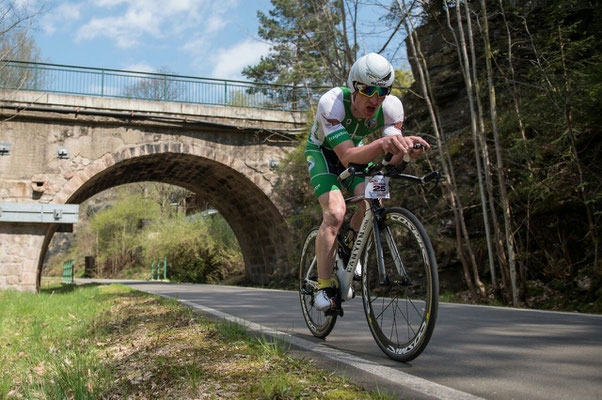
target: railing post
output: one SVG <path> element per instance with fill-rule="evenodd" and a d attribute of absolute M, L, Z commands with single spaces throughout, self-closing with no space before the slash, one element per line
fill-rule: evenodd
<path fill-rule="evenodd" d="M 167 99 L 168 87 L 167 77 L 165 74 L 163 78 L 164 83 L 163 88 L 164 86 L 163 95 L 163 100 L 165 101 L 169 99 Z"/>
<path fill-rule="evenodd" d="M 228 99 L 228 90 L 227 81 L 224 81 L 224 105 L 227 105 Z"/>
<path fill-rule="evenodd" d="M 39 65 L 35 64 L 34 69 L 34 90 L 37 90 L 38 86 L 38 66 Z"/>
<path fill-rule="evenodd" d="M 154 269 L 155 263 L 156 262 L 152 261 L 151 272 L 151 277 L 150 279 L 151 281 L 154 280 Z"/>
<path fill-rule="evenodd" d="M 103 68 L 101 71 L 101 97 L 104 97 L 104 84 L 105 72 Z"/>
<path fill-rule="evenodd" d="M 164 258 L 164 262 L 163 266 L 164 264 L 163 273 L 163 280 L 166 280 L 166 276 L 167 264 L 167 260 L 168 259 Z"/>

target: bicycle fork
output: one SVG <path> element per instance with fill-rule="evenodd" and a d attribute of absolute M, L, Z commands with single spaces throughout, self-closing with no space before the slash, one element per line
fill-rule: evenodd
<path fill-rule="evenodd" d="M 390 228 L 386 223 L 386 217 L 384 214 L 384 209 L 379 207 L 373 214 L 373 235 L 375 246 L 379 275 L 379 282 L 380 286 L 388 286 L 392 284 L 389 277 L 386 272 L 384 257 L 383 246 L 381 239 L 381 230 L 384 230 L 384 234 L 387 245 L 392 257 L 398 273 L 402 278 L 401 285 L 404 286 L 408 286 L 412 284 L 412 281 L 407 272 L 404 265 Z"/>

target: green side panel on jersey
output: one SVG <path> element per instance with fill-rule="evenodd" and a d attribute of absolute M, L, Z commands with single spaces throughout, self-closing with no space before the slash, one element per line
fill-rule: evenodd
<path fill-rule="evenodd" d="M 329 135 L 325 138 L 325 140 L 332 150 L 333 148 L 344 141 L 351 140 L 351 138 L 346 129 L 341 129 L 339 130 L 334 132 Z"/>

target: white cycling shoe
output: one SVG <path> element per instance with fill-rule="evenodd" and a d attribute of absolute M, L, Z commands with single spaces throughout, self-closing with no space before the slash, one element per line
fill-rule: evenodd
<path fill-rule="evenodd" d="M 321 311 L 326 311 L 332 309 L 337 308 L 336 299 L 335 301 L 336 293 L 337 289 L 331 287 L 331 288 L 322 289 L 317 292 L 314 298 L 314 306 L 316 310 Z"/>

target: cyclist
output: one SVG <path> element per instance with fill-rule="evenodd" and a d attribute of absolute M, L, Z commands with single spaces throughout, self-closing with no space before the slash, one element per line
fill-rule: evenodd
<path fill-rule="evenodd" d="M 313 188 L 322 210 L 322 220 L 316 240 L 316 252 L 319 289 L 313 303 L 318 311 L 341 307 L 336 302 L 336 278 L 332 275 L 334 264 L 336 248 L 336 236 L 343 222 L 346 209 L 342 189 L 337 177 L 350 163 L 367 164 L 381 154 L 386 153 L 395 154 L 391 162 L 395 165 L 402 161 L 405 154 L 416 160 L 425 149 L 413 149 L 413 143 L 420 143 L 429 148 L 428 143 L 418 136 L 402 136 L 401 129 L 404 117 L 402 102 L 396 96 L 389 96 L 394 82 L 394 69 L 388 60 L 374 52 L 358 58 L 352 66 L 348 76 L 347 87 L 336 87 L 331 89 L 320 98 L 318 108 L 306 146 L 305 155 Z M 344 184 L 355 196 L 364 193 L 364 178 L 349 179 Z M 365 211 L 365 205 L 362 200 L 351 220 L 351 229 L 357 232 Z M 382 128 L 382 137 L 364 145 L 363 139 Z"/>

